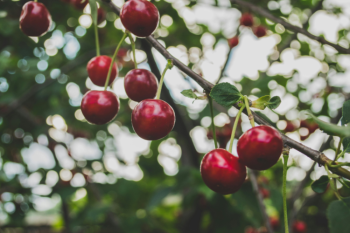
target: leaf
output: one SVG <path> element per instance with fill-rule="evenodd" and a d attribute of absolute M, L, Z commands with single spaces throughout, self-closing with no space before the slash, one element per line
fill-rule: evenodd
<path fill-rule="evenodd" d="M 264 110 L 268 105 L 270 100 L 270 96 L 268 95 L 264 95 L 266 96 L 263 96 L 256 100 L 252 102 L 252 106 L 250 107 L 256 108 L 262 110 Z"/>
<path fill-rule="evenodd" d="M 269 107 L 271 109 L 275 109 L 280 105 L 281 101 L 280 97 L 279 96 L 275 96 L 271 98 L 269 102 L 267 107 Z"/>
<path fill-rule="evenodd" d="M 242 95 L 238 90 L 236 87 L 229 83 L 221 83 L 216 85 L 211 89 L 210 96 L 218 103 L 224 106 L 230 106 L 234 104 L 240 100 L 242 96 Z"/>
<path fill-rule="evenodd" d="M 317 180 L 312 183 L 311 187 L 314 192 L 319 193 L 324 193 L 326 191 L 329 181 L 329 177 L 325 175 L 322 176 Z"/>
<path fill-rule="evenodd" d="M 97 7 L 96 0 L 89 0 L 89 4 L 91 9 L 91 16 L 94 24 L 97 25 L 98 23 L 97 24 L 98 11 Z"/>
<path fill-rule="evenodd" d="M 350 121 L 350 100 L 346 101 L 345 101 L 343 105 L 342 111 L 342 115 L 341 124 L 344 125 L 349 123 Z"/>
<path fill-rule="evenodd" d="M 309 112 L 308 114 L 309 114 L 314 121 L 319 125 L 320 129 L 324 131 L 326 133 L 333 136 L 346 137 L 350 137 L 350 126 L 340 126 L 333 124 L 325 122 L 319 119 Z"/>
<path fill-rule="evenodd" d="M 350 226 L 349 222 L 350 216 L 350 198 L 348 197 L 349 198 L 345 198 L 340 201 L 339 200 L 331 202 L 328 208 L 327 213 L 327 215 L 329 222 L 330 233 L 349 233 L 350 231 Z"/>
<path fill-rule="evenodd" d="M 350 152 L 350 137 L 347 137 L 343 139 L 343 150 L 347 152 Z"/>
<path fill-rule="evenodd" d="M 197 99 L 197 95 L 190 89 L 186 89 L 188 90 L 184 90 L 180 93 L 186 97 L 190 98 Z"/>

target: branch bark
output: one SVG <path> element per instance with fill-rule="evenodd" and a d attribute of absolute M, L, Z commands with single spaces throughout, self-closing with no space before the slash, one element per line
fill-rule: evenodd
<path fill-rule="evenodd" d="M 337 50 L 340 53 L 346 54 L 350 54 L 350 49 L 345 48 L 337 44 L 328 41 L 324 38 L 319 36 L 316 36 L 312 34 L 306 30 L 300 27 L 296 26 L 293 25 L 281 18 L 277 17 L 273 15 L 268 11 L 264 9 L 246 1 L 238 0 L 231 0 L 231 3 L 239 5 L 249 9 L 249 10 L 266 18 L 282 25 L 287 29 L 292 31 L 296 33 L 300 33 L 308 37 L 321 43 L 321 44 L 325 44 L 330 46 Z"/>

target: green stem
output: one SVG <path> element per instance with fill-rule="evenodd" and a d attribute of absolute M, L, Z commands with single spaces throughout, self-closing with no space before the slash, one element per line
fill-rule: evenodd
<path fill-rule="evenodd" d="M 342 144 L 344 138 L 340 138 L 340 140 L 338 146 L 336 150 L 335 156 L 333 162 L 336 162 L 339 157 L 338 154 L 339 154 L 340 148 Z"/>
<path fill-rule="evenodd" d="M 217 142 L 216 133 L 214 121 L 214 115 L 213 108 L 212 99 L 209 94 L 208 92 L 207 94 L 209 103 L 211 114 L 211 118 L 212 122 L 211 122 L 213 137 L 215 145 L 215 149 L 217 149 Z"/>
<path fill-rule="evenodd" d="M 289 232 L 288 223 L 287 208 L 286 191 L 286 185 L 287 167 L 288 159 L 289 155 L 287 154 L 283 154 L 283 159 L 284 157 L 283 164 L 283 187 L 282 189 L 283 201 L 284 217 L 285 233 L 287 233 Z"/>
<path fill-rule="evenodd" d="M 335 165 L 330 164 L 329 166 L 333 168 L 335 168 L 345 166 L 350 166 L 350 163 L 339 163 Z"/>
<path fill-rule="evenodd" d="M 96 52 L 97 56 L 100 56 L 100 51 L 99 40 L 98 31 L 97 24 L 94 24 L 95 41 L 96 45 Z"/>
<path fill-rule="evenodd" d="M 240 117 L 241 114 L 245 107 L 245 105 L 243 105 L 240 109 L 238 113 L 237 114 L 234 124 L 232 131 L 230 142 L 229 149 L 228 151 L 231 153 L 232 153 L 233 142 L 234 140 L 235 134 L 237 127 Z"/>
<path fill-rule="evenodd" d="M 244 96 L 244 99 L 247 110 L 248 116 L 249 119 L 252 127 L 256 127 L 255 126 L 254 118 L 250 109 L 249 102 L 247 96 Z"/>
<path fill-rule="evenodd" d="M 113 66 L 117 55 L 120 47 L 122 43 L 125 39 L 127 35 L 127 33 L 124 33 L 124 34 L 117 47 L 112 58 L 112 59 L 109 69 L 107 77 L 105 84 L 104 90 L 106 90 L 107 89 L 110 78 L 112 71 Z"/>
<path fill-rule="evenodd" d="M 128 32 L 128 36 L 131 42 L 132 50 L 133 51 L 134 63 L 135 69 L 137 69 L 136 53 L 135 50 L 135 42 L 131 34 Z"/>
<path fill-rule="evenodd" d="M 167 70 L 172 68 L 173 64 L 172 65 L 172 60 L 168 59 L 167 64 L 162 74 L 158 88 L 157 92 L 156 99 L 159 99 L 160 97 L 161 92 L 163 83 L 164 81 L 164 77 Z"/>

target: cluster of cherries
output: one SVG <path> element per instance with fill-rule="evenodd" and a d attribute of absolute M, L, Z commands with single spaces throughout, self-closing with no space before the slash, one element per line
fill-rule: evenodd
<path fill-rule="evenodd" d="M 240 19 L 240 25 L 243 26 L 252 28 L 254 34 L 259 38 L 265 36 L 267 32 L 267 30 L 265 26 L 261 25 L 254 26 L 254 22 L 253 15 L 252 15 L 249 13 L 243 13 Z M 230 48 L 232 49 L 232 48 L 237 46 L 239 42 L 239 38 L 238 35 L 227 40 Z"/>

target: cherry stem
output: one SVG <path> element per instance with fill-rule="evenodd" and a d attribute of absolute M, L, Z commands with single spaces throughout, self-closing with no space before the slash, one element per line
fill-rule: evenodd
<path fill-rule="evenodd" d="M 214 121 L 214 115 L 213 108 L 212 99 L 209 94 L 209 93 L 207 94 L 210 108 L 211 114 L 211 120 L 212 120 L 211 124 L 213 136 L 214 141 L 215 145 L 215 149 L 217 149 L 217 144 L 216 131 Z"/>
<path fill-rule="evenodd" d="M 137 69 L 136 53 L 135 50 L 135 42 L 132 36 L 129 32 L 127 32 L 128 34 L 128 38 L 130 39 L 133 53 L 134 63 L 135 69 Z"/>
<path fill-rule="evenodd" d="M 248 117 L 250 121 L 252 127 L 256 127 L 255 126 L 254 118 L 250 109 L 249 102 L 247 96 L 244 96 L 244 101 L 247 109 Z"/>
<path fill-rule="evenodd" d="M 342 136 L 342 139 L 341 137 L 337 148 L 333 162 L 336 162 L 337 160 L 340 156 L 339 157 L 340 148 L 342 144 L 344 138 Z"/>
<path fill-rule="evenodd" d="M 97 56 L 100 56 L 100 52 L 99 41 L 98 31 L 97 24 L 94 24 L 95 41 L 96 45 L 96 52 Z"/>
<path fill-rule="evenodd" d="M 231 136 L 230 142 L 229 149 L 228 151 L 232 154 L 233 141 L 234 141 L 235 134 L 237 127 L 241 114 L 245 107 L 245 105 L 243 105 L 240 109 L 236 116 L 236 117 L 232 131 Z"/>
<path fill-rule="evenodd" d="M 333 168 L 335 168 L 345 166 L 350 166 L 350 163 L 339 163 L 335 165 L 330 164 L 329 166 Z"/>
<path fill-rule="evenodd" d="M 285 233 L 288 233 L 289 231 L 288 223 L 287 208 L 286 191 L 286 182 L 287 170 L 287 166 L 289 155 L 289 147 L 288 149 L 284 149 L 283 154 L 283 185 L 282 189 L 283 201 L 284 217 Z"/>
<path fill-rule="evenodd" d="M 119 49 L 121 45 L 125 39 L 127 35 L 127 33 L 125 32 L 116 49 L 113 55 L 111 63 L 109 69 L 107 77 L 105 84 L 104 90 L 106 90 L 107 89 L 110 78 L 112 71 L 114 63 L 118 53 Z"/>
<path fill-rule="evenodd" d="M 160 97 L 161 92 L 163 83 L 164 81 L 164 77 L 167 70 L 172 68 L 173 66 L 172 60 L 170 59 L 168 59 L 167 62 L 167 64 L 162 74 L 158 88 L 156 96 L 156 99 L 159 99 Z"/>
<path fill-rule="evenodd" d="M 330 181 L 329 183 L 331 188 L 334 192 L 334 193 L 338 199 L 338 200 L 342 200 L 342 197 L 340 196 L 336 187 L 336 179 L 332 177 L 332 175 L 329 170 L 328 168 L 329 164 L 325 164 L 324 166 Z"/>

